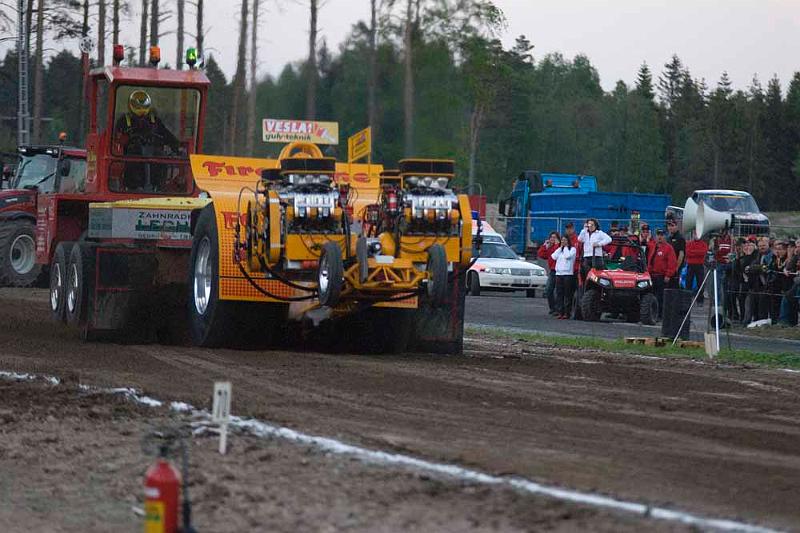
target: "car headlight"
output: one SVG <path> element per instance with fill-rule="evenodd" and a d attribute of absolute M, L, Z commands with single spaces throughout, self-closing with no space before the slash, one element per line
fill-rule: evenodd
<path fill-rule="evenodd" d="M 642 280 L 637 283 L 637 287 L 643 289 L 647 288 L 651 285 L 651 281 L 649 280 Z"/>
<path fill-rule="evenodd" d="M 612 282 L 609 279 L 605 278 L 598 278 L 598 282 L 601 286 L 608 287 L 612 286 Z"/>
<path fill-rule="evenodd" d="M 546 275 L 545 270 L 543 269 L 534 269 L 533 268 L 532 273 L 534 276 L 542 276 Z"/>

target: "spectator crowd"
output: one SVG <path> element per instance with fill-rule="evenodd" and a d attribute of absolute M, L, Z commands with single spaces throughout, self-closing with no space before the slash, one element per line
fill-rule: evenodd
<path fill-rule="evenodd" d="M 772 324 L 797 327 L 800 310 L 800 239 L 777 239 L 765 235 L 735 236 L 724 230 L 707 239 L 698 238 L 693 234 L 687 238 L 680 233 L 678 222 L 671 218 L 666 221 L 666 229 L 656 229 L 653 235 L 648 224 L 642 223 L 636 232 L 613 221 L 608 235 L 602 230 L 597 220 L 589 219 L 578 235 L 572 223 L 567 224 L 564 236 L 553 231 L 546 242 L 539 246 L 538 257 L 548 262 L 549 276 L 545 292 L 551 314 L 562 319 L 574 316 L 574 296 L 584 277 L 591 268 L 603 268 L 606 259 L 613 259 L 622 242 L 634 243 L 643 255 L 661 311 L 665 288 L 681 288 L 693 291 L 698 305 L 703 305 L 707 297 L 713 300 L 713 283 L 711 273 L 716 270 L 722 308 L 732 324 L 746 325 L 767 320 Z"/>

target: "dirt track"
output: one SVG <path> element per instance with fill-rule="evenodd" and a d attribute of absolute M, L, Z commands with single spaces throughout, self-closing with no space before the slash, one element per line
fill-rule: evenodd
<path fill-rule="evenodd" d="M 48 324 L 44 291 L 0 290 L 0 369 L 78 377 L 82 382 L 100 386 L 133 386 L 161 399 L 180 400 L 207 407 L 212 381 L 226 378 L 234 383 L 234 414 L 246 415 L 373 448 L 399 451 L 433 460 L 458 464 L 494 474 L 513 474 L 548 483 L 706 515 L 724 517 L 784 529 L 797 529 L 800 515 L 795 496 L 800 492 L 800 375 L 778 370 L 714 366 L 687 361 L 657 360 L 523 344 L 504 345 L 492 340 L 468 339 L 466 357 L 408 356 L 347 356 L 310 353 L 213 351 L 182 347 L 81 344 L 76 335 Z M 471 526 L 478 529 L 637 529 L 631 518 L 531 497 L 491 493 L 495 505 L 482 508 L 475 516 L 494 518 Z M 457 509 L 450 518 L 467 516 L 477 500 L 462 490 L 448 490 L 444 505 Z M 425 488 L 410 481 L 407 490 L 396 489 L 408 512 L 437 501 L 418 497 Z M 437 531 L 449 518 L 423 515 L 416 527 Z M 416 528 L 400 521 L 387 524 L 388 529 Z M 375 529 L 376 523 L 358 522 L 355 529 Z M 675 526 L 649 521 L 646 528 Z M 0 504 L 0 525 L 9 511 Z M 9 458 L 0 456 L 0 465 L 7 469 Z M 357 510 L 361 499 L 357 493 L 352 499 Z M 293 529 L 290 521 L 280 528 Z"/>

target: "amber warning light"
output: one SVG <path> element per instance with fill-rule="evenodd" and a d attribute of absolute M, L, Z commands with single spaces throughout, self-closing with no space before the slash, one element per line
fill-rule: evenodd
<path fill-rule="evenodd" d="M 157 46 L 151 46 L 150 49 L 150 57 L 149 61 L 152 66 L 156 67 L 160 61 L 160 48 Z"/>

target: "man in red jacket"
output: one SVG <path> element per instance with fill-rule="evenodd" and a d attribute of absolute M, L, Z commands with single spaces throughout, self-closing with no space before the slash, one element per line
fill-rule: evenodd
<path fill-rule="evenodd" d="M 648 264 L 648 270 L 652 278 L 654 291 L 659 305 L 659 318 L 661 318 L 663 311 L 663 296 L 665 285 L 669 283 L 675 276 L 677 272 L 677 259 L 673 247 L 666 241 L 664 230 L 658 229 L 656 232 L 657 236 L 657 240 L 651 257 Z"/>
<path fill-rule="evenodd" d="M 559 314 L 556 308 L 555 291 L 555 277 L 556 261 L 551 257 L 553 252 L 560 246 L 560 235 L 554 231 L 550 235 L 547 241 L 540 246 L 537 253 L 538 257 L 547 261 L 548 269 L 548 279 L 545 291 L 551 316 Z"/>
<path fill-rule="evenodd" d="M 708 251 L 708 245 L 704 240 L 697 238 L 693 232 L 691 239 L 686 243 L 685 250 L 685 254 L 687 266 L 686 283 L 686 288 L 692 291 L 695 281 L 696 285 L 695 293 L 700 290 L 705 274 L 705 268 L 704 266 L 706 255 Z M 697 297 L 697 303 L 703 306 L 704 298 L 702 290 Z"/>

